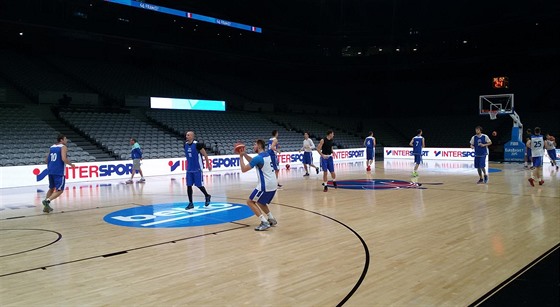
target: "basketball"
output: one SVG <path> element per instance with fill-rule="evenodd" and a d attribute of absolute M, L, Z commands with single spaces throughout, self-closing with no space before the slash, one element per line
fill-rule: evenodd
<path fill-rule="evenodd" d="M 498 133 L 496 132 L 498 131 L 493 131 L 492 134 L 492 136 L 496 137 Z"/>
<path fill-rule="evenodd" d="M 288 171 L 290 169 L 290 165 L 289 164 L 285 164 L 287 165 L 285 166 Z"/>
<path fill-rule="evenodd" d="M 239 142 L 234 144 L 234 150 L 233 148 L 234 153 L 239 154 L 243 149 L 244 151 L 245 145 L 243 143 Z"/>

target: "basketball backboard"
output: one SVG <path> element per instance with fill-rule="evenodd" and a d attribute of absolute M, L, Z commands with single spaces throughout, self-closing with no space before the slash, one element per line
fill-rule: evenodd
<path fill-rule="evenodd" d="M 479 114 L 482 115 L 492 115 L 514 114 L 514 94 L 500 94 L 498 95 L 483 95 L 479 96 Z"/>

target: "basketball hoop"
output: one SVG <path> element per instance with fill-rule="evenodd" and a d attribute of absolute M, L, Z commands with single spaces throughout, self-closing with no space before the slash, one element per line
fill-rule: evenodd
<path fill-rule="evenodd" d="M 498 111 L 489 111 L 488 113 L 491 120 L 495 120 L 497 117 Z"/>

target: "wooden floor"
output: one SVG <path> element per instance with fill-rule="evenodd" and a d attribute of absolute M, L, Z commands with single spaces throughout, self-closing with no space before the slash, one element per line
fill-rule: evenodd
<path fill-rule="evenodd" d="M 331 189 L 324 194 L 317 174 L 303 179 L 303 169 L 281 170 L 280 181 L 285 187 L 277 193 L 271 208 L 278 221 L 277 226 L 264 232 L 253 231 L 258 222 L 255 216 L 235 222 L 196 227 L 144 229 L 111 225 L 102 219 L 109 213 L 127 208 L 186 201 L 186 189 L 181 176 L 147 177 L 147 183 L 127 185 L 118 181 L 72 184 L 59 200 L 53 202 L 54 213 L 43 215 L 41 203 L 46 186 L 1 190 L 0 221 L 0 305 L 5 306 L 133 306 L 333 306 L 337 305 L 356 306 L 468 305 L 483 296 L 552 248 L 560 243 L 560 174 L 547 165 L 544 169 L 546 182 L 543 186 L 531 187 L 527 181 L 530 173 L 518 164 L 491 164 L 490 184 L 476 185 L 476 170 L 451 162 L 422 166 L 418 180 L 422 187 L 387 190 Z M 207 173 L 205 180 L 213 202 L 243 203 L 255 185 L 256 176 L 253 171 L 247 174 L 218 172 Z M 410 181 L 411 161 L 377 161 L 373 172 L 366 174 L 363 162 L 337 164 L 338 180 L 367 179 L 394 179 Z M 195 188 L 195 201 L 204 201 L 200 192 Z"/>

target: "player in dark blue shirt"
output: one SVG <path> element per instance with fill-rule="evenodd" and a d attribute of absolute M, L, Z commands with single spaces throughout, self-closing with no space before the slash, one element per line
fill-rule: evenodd
<path fill-rule="evenodd" d="M 206 190 L 204 186 L 203 175 L 202 169 L 205 168 L 201 157 L 205 157 L 206 166 L 210 172 L 212 169 L 212 165 L 204 148 L 204 145 L 194 140 L 195 136 L 194 131 L 188 131 L 186 134 L 186 140 L 184 147 L 185 154 L 187 161 L 186 180 L 189 203 L 185 210 L 194 209 L 193 199 L 192 201 L 193 193 L 192 185 L 196 185 L 205 196 L 205 206 L 209 206 L 211 199 L 211 195 Z"/>
<path fill-rule="evenodd" d="M 47 164 L 49 187 L 46 197 L 42 202 L 44 207 L 42 212 L 49 213 L 53 211 L 50 205 L 51 201 L 57 198 L 64 192 L 65 184 L 65 165 L 68 164 L 73 168 L 76 166 L 68 160 L 67 153 L 67 139 L 65 135 L 59 134 L 57 137 L 57 143 L 51 146 L 48 154 L 45 160 Z"/>

